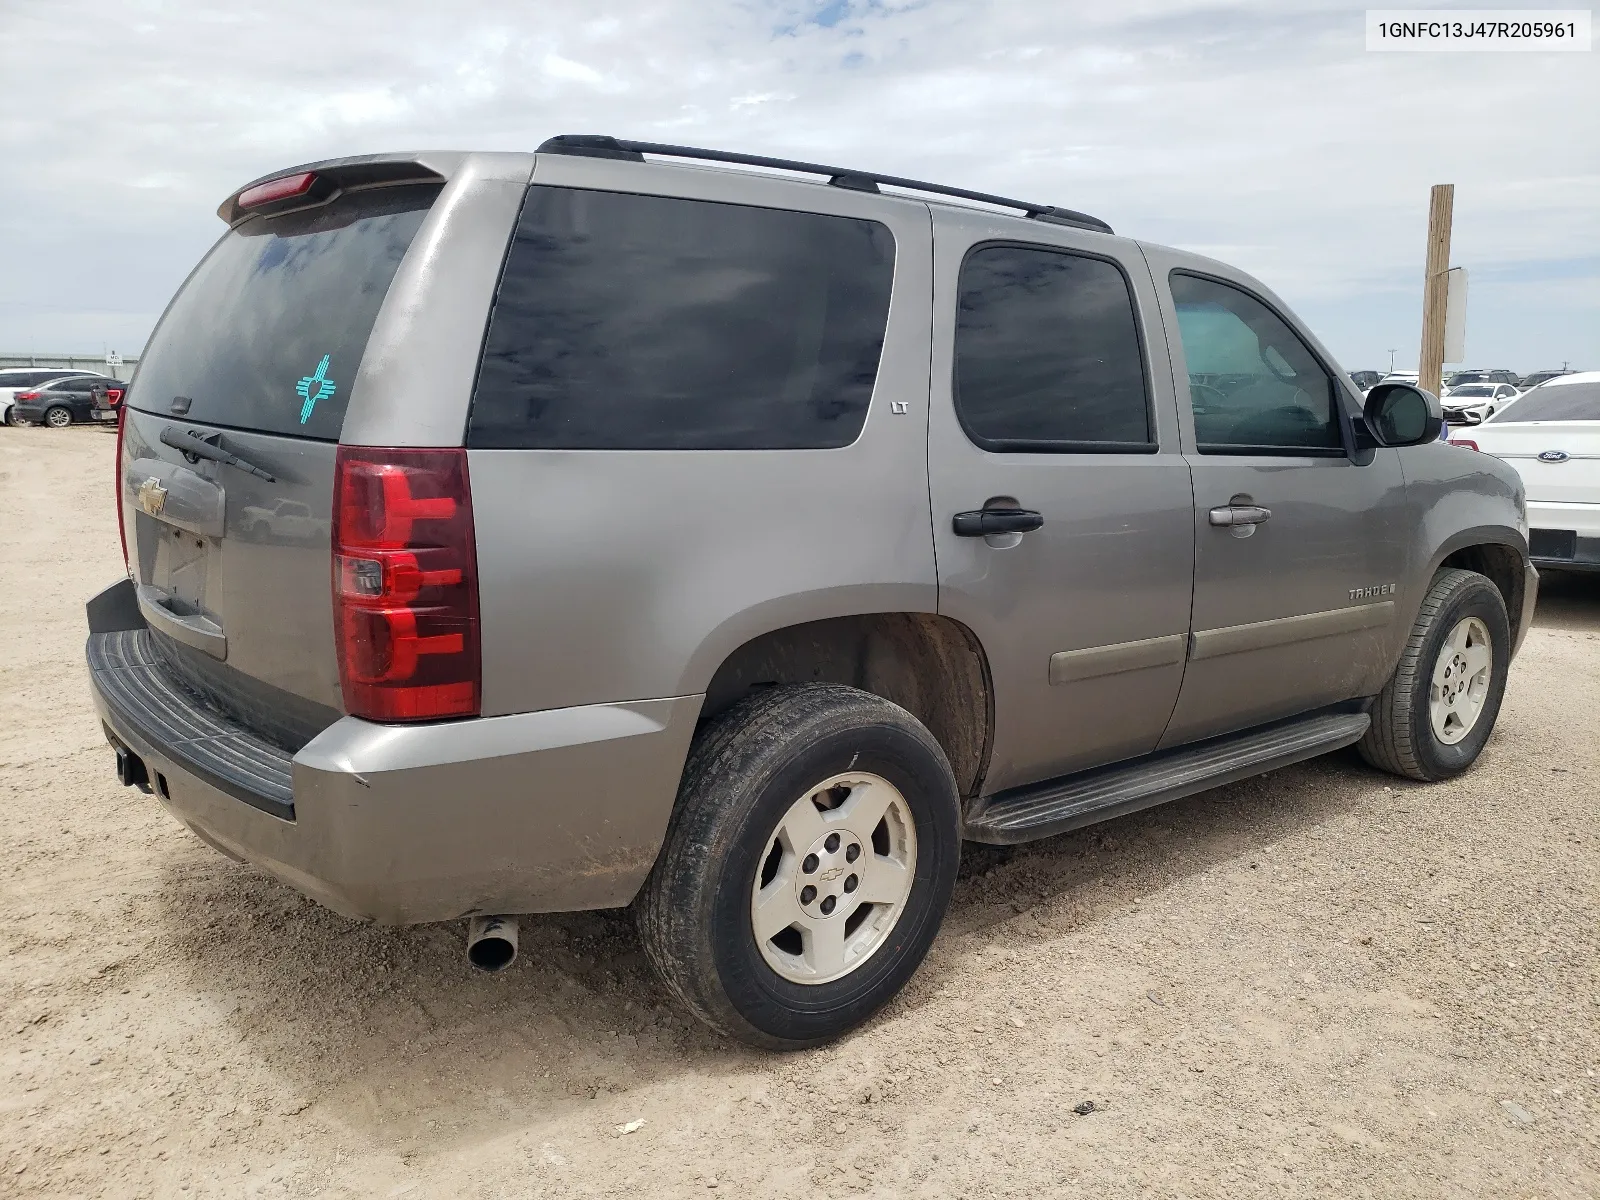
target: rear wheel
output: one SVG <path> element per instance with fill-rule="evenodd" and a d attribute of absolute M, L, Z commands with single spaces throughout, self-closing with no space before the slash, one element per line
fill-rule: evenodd
<path fill-rule="evenodd" d="M 920 722 L 895 704 L 869 693 L 834 684 L 770 688 L 715 718 L 700 734 L 691 750 L 668 840 L 637 904 L 642 940 L 664 983 L 703 1021 L 727 1035 L 767 1048 L 799 1048 L 833 1039 L 868 1018 L 901 988 L 923 959 L 938 929 L 954 885 L 960 846 L 958 791 L 944 752 Z"/>
<path fill-rule="evenodd" d="M 1510 626 L 1502 596 L 1490 579 L 1473 572 L 1448 568 L 1436 576 L 1424 600 L 1396 670 L 1372 708 L 1372 725 L 1358 748 L 1369 763 L 1392 773 L 1426 781 L 1442 780 L 1461 773 L 1473 764 L 1492 732 L 1503 695 L 1511 648 Z"/>
<path fill-rule="evenodd" d="M 43 418 L 45 424 L 53 428 L 63 428 L 69 426 L 73 423 L 73 418 L 69 409 L 61 406 L 53 406 L 46 411 Z"/>

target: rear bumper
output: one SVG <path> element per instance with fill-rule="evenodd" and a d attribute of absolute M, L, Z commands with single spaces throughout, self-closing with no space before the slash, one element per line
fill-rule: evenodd
<path fill-rule="evenodd" d="M 1600 539 L 1600 503 L 1563 502 L 1528 500 L 1527 505 L 1528 519 L 1531 530 L 1572 530 L 1579 538 Z"/>
<path fill-rule="evenodd" d="M 648 873 L 662 841 L 702 699 L 693 696 L 411 726 L 388 726 L 345 716 L 291 756 L 263 743 L 193 697 L 144 673 L 158 669 L 139 659 L 139 628 L 94 630 L 96 601 L 91 603 L 90 669 L 93 697 L 110 741 L 142 758 L 153 791 L 174 817 L 228 856 L 255 864 L 320 902 L 350 917 L 394 924 L 440 921 L 477 913 L 518 913 L 614 907 L 629 903 Z"/>
<path fill-rule="evenodd" d="M 1530 552 L 1532 560 L 1538 567 L 1579 571 L 1600 571 L 1600 503 L 1529 501 L 1527 506 L 1530 529 Z"/>

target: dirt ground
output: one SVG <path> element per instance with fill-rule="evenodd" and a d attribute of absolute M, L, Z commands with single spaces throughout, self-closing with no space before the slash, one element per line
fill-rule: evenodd
<path fill-rule="evenodd" d="M 863 1031 L 823 1051 L 771 1057 L 718 1041 L 668 1005 L 621 914 L 529 919 L 518 966 L 496 977 L 467 968 L 460 925 L 395 930 L 354 925 L 203 846 L 143 795 L 120 787 L 86 692 L 83 600 L 122 571 L 112 507 L 112 438 L 97 430 L 0 429 L 0 803 L 11 824 L 0 848 L 0 1195 L 469 1197 L 578 1196 L 1600 1196 L 1600 580 L 1548 577 L 1536 627 L 1515 666 L 1498 729 L 1477 769 L 1452 784 L 1420 787 L 1382 776 L 1346 753 L 1010 853 L 971 849 L 944 933 L 906 993 Z"/>

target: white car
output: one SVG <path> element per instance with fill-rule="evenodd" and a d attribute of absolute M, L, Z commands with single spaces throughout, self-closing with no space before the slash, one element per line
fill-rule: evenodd
<path fill-rule="evenodd" d="M 1446 420 L 1451 424 L 1479 424 L 1518 397 L 1518 389 L 1506 383 L 1466 383 L 1446 390 L 1441 400 Z"/>
<path fill-rule="evenodd" d="M 57 379 L 87 375 L 99 375 L 99 372 L 53 368 L 20 367 L 0 369 L 0 425 L 10 425 L 14 423 L 12 408 L 14 394 L 20 390 L 26 390 Z"/>
<path fill-rule="evenodd" d="M 1562 375 L 1524 393 L 1511 405 L 1471 431 L 1471 437 L 1452 437 L 1451 441 L 1505 459 L 1517 470 L 1526 487 L 1530 556 L 1536 567 L 1600 572 L 1600 371 Z"/>

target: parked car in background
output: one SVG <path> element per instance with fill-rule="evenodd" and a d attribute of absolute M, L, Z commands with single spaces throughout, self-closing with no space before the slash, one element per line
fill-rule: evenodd
<path fill-rule="evenodd" d="M 1375 370 L 1359 370 L 1348 373 L 1353 383 L 1364 393 L 1383 379 L 1383 373 Z"/>
<path fill-rule="evenodd" d="M 1467 384 L 1485 383 L 1506 384 L 1515 386 L 1521 383 L 1520 377 L 1514 372 L 1504 369 L 1466 369 L 1450 373 L 1444 380 L 1444 388 L 1448 389 Z"/>
<path fill-rule="evenodd" d="M 118 380 L 108 380 L 91 385 L 91 418 L 113 429 L 119 414 L 126 389 Z"/>
<path fill-rule="evenodd" d="M 1515 387 L 1504 383 L 1466 383 L 1446 390 L 1442 403 L 1446 420 L 1451 424 L 1478 424 L 1517 398 L 1519 392 Z"/>
<path fill-rule="evenodd" d="M 1571 369 L 1540 370 L 1522 378 L 1519 385 L 1525 391 L 1560 377 L 1577 373 Z"/>
<path fill-rule="evenodd" d="M 1390 383 L 1405 383 L 1412 386 L 1417 386 L 1420 378 L 1419 371 L 1391 371 L 1383 376 L 1381 382 Z"/>
<path fill-rule="evenodd" d="M 98 373 L 56 368 L 42 368 L 27 367 L 0 369 L 0 424 L 8 425 L 15 424 L 20 418 L 14 420 L 12 410 L 14 395 L 17 391 L 32 389 L 55 380 L 84 375 L 98 375 Z"/>
<path fill-rule="evenodd" d="M 1507 461 L 1517 470 L 1526 487 L 1530 556 L 1536 567 L 1600 572 L 1600 371 L 1561 375 L 1522 395 L 1513 406 L 1496 414 L 1467 438 L 1451 440 Z"/>
<path fill-rule="evenodd" d="M 119 402 L 125 386 L 102 375 L 75 375 L 53 380 L 38 387 L 16 391 L 13 400 L 13 417 L 29 423 L 40 423 L 59 429 L 77 422 L 94 421 L 93 388 L 102 387 L 115 391 Z"/>

